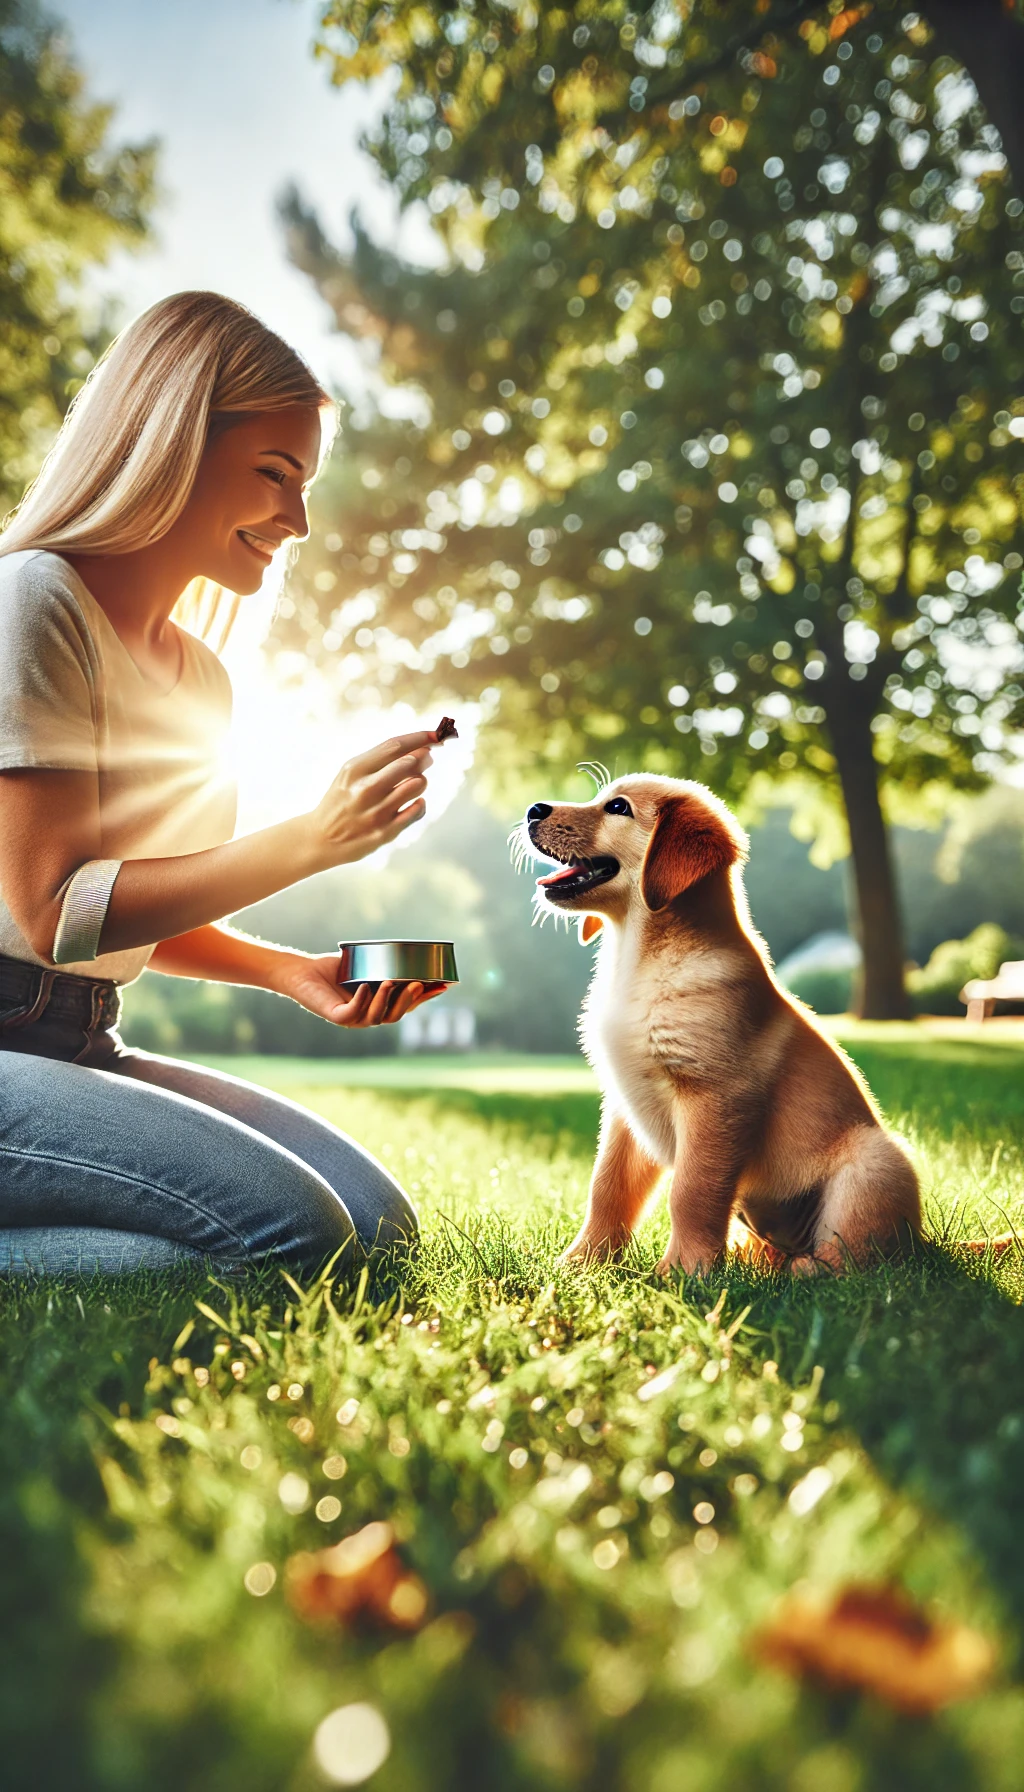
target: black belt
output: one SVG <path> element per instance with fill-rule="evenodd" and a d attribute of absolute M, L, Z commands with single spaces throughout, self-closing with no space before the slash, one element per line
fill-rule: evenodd
<path fill-rule="evenodd" d="M 52 1016 L 66 1018 L 89 1033 L 116 1025 L 120 1010 L 119 986 L 113 981 L 68 974 L 0 954 L 0 1034 L 29 1026 L 49 1011 Z M 4 1012 L 7 1003 L 13 999 L 17 1005 L 12 1011 Z"/>

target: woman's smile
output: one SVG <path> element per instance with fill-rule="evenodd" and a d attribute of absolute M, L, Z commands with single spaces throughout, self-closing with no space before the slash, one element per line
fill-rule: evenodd
<path fill-rule="evenodd" d="M 268 538 L 246 529 L 240 529 L 236 532 L 243 544 L 265 564 L 269 564 L 280 543 L 279 541 Z"/>

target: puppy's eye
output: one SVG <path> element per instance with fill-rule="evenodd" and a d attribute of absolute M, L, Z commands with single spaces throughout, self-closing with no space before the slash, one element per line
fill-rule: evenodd
<path fill-rule="evenodd" d="M 606 813 L 631 817 L 633 812 L 629 803 L 624 797 L 616 797 L 603 806 Z"/>

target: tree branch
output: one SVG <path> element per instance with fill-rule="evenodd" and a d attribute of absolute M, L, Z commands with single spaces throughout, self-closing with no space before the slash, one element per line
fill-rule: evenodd
<path fill-rule="evenodd" d="M 730 66 L 741 51 L 754 49 L 769 35 L 785 30 L 796 21 L 821 10 L 821 0 L 791 0 L 790 4 L 778 5 L 770 12 L 760 15 L 743 31 L 736 33 L 717 54 L 701 65 L 682 72 L 684 88 L 692 89 Z M 657 86 L 654 92 L 657 98 L 668 97 L 670 91 L 677 98 L 680 91 L 677 75 L 675 81 Z"/>
<path fill-rule="evenodd" d="M 1019 99 L 1024 87 L 1024 28 L 999 0 L 924 0 L 920 11 L 935 33 L 938 47 L 947 50 L 970 74 L 991 120 L 999 131 L 1010 168 L 1019 187 L 1024 188 L 1024 112 Z M 748 27 L 728 40 L 719 52 L 698 66 L 652 86 L 652 97 L 661 100 L 695 89 L 731 66 L 742 51 L 755 49 L 771 34 L 783 33 L 800 20 L 821 11 L 821 0 L 792 0 L 752 19 Z"/>

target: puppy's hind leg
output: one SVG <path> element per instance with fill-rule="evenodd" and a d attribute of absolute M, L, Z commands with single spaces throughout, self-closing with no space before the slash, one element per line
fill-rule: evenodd
<path fill-rule="evenodd" d="M 919 1185 L 913 1166 L 901 1146 L 879 1127 L 861 1127 L 846 1139 L 843 1157 L 824 1186 L 812 1254 L 791 1260 L 793 1274 L 804 1275 L 831 1271 L 837 1274 L 912 1250 L 922 1231 Z"/>
<path fill-rule="evenodd" d="M 639 1144 L 624 1118 L 617 1112 L 606 1110 L 583 1224 L 576 1238 L 559 1260 L 563 1263 L 606 1259 L 620 1251 L 627 1243 L 653 1190 L 662 1169 Z"/>

